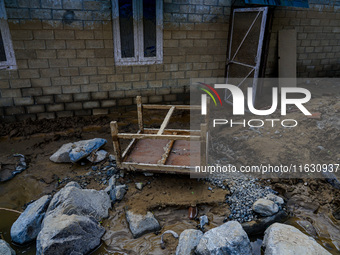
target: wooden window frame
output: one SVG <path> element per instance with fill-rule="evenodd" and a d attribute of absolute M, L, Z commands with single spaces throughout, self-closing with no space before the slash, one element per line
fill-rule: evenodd
<path fill-rule="evenodd" d="M 6 12 L 4 4 L 4 1 L 0 1 L 0 31 L 2 38 L 4 46 L 4 48 L 6 56 L 7 61 L 0 61 L 0 69 L 6 69 L 8 70 L 17 69 L 16 61 L 12 42 L 11 36 L 8 25 Z"/>
<path fill-rule="evenodd" d="M 113 32 L 114 45 L 114 49 L 115 65 L 142 65 L 161 64 L 163 61 L 163 0 L 156 0 L 156 57 L 144 57 L 144 46 L 143 23 L 143 1 L 137 0 L 132 0 L 133 10 L 133 19 L 134 49 L 134 57 L 128 58 L 121 58 L 121 40 L 120 36 L 119 13 L 119 5 L 118 0 L 113 0 L 112 3 Z"/>

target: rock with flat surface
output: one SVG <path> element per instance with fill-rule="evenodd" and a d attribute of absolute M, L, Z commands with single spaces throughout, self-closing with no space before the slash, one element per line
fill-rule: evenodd
<path fill-rule="evenodd" d="M 118 202 L 116 201 L 121 201 L 125 195 L 127 191 L 127 186 L 125 185 L 118 185 L 114 187 L 110 192 L 110 198 L 113 203 Z"/>
<path fill-rule="evenodd" d="M 13 255 L 17 254 L 15 252 L 8 243 L 1 239 L 0 240 L 0 254 L 3 255 Z"/>
<path fill-rule="evenodd" d="M 108 195 L 105 191 L 99 191 L 91 189 L 81 189 L 78 184 L 74 182 L 70 182 L 62 189 L 54 195 L 47 210 L 47 215 L 53 213 L 65 214 L 69 215 L 73 214 L 85 216 L 90 216 L 94 218 L 99 221 L 103 218 L 108 218 L 108 209 L 111 208 L 111 204 L 110 199 Z"/>
<path fill-rule="evenodd" d="M 279 211 L 279 208 L 277 204 L 270 200 L 266 199 L 258 199 L 253 205 L 252 210 L 253 208 L 253 211 L 261 215 L 262 216 L 271 216 L 275 214 Z"/>
<path fill-rule="evenodd" d="M 212 229 L 206 232 L 200 240 L 196 250 L 196 254 L 201 255 L 219 254 L 220 255 L 247 255 L 252 254 L 251 245 L 248 237 L 246 233 L 243 229 L 240 223 L 236 221 L 230 221 L 218 227 Z"/>
<path fill-rule="evenodd" d="M 51 200 L 51 197 L 46 195 L 37 200 L 29 205 L 26 209 L 12 225 L 10 233 L 12 241 L 16 243 L 21 244 L 27 243 L 33 241 L 38 235 L 41 229 L 41 225 L 46 212 L 48 206 Z"/>
<path fill-rule="evenodd" d="M 176 249 L 176 255 L 193 255 L 196 248 L 199 242 L 203 235 L 203 232 L 199 230 L 191 229 L 186 229 L 180 234 L 179 241 L 178 245 Z"/>
<path fill-rule="evenodd" d="M 70 254 L 87 254 L 98 246 L 101 242 L 101 238 L 104 234 L 105 230 L 95 219 L 89 217 L 76 215 L 69 215 L 54 213 L 46 216 L 43 222 L 43 227 L 37 238 L 37 255 L 45 254 L 43 255 Z"/>
<path fill-rule="evenodd" d="M 56 163 L 63 163 L 76 162 L 88 156 L 94 151 L 98 149 L 108 142 L 104 139 L 100 138 L 94 138 L 94 139 L 78 141 L 79 142 L 70 143 L 62 145 L 57 152 L 54 153 L 50 158 L 50 160 Z"/>
<path fill-rule="evenodd" d="M 143 235 L 148 233 L 157 231 L 161 228 L 158 221 L 157 220 L 151 212 L 147 212 L 147 214 L 145 215 L 138 214 L 131 211 L 126 211 L 126 218 L 129 224 L 129 227 L 132 234 L 134 238 L 137 238 Z"/>
<path fill-rule="evenodd" d="M 264 198 L 270 200 L 279 205 L 283 205 L 284 203 L 284 202 L 283 198 L 280 197 L 271 193 L 269 194 Z"/>
<path fill-rule="evenodd" d="M 71 161 L 69 155 L 69 153 L 72 149 L 73 143 L 69 143 L 62 145 L 59 149 L 59 150 L 54 153 L 50 158 L 50 160 L 56 163 L 70 163 Z"/>
<path fill-rule="evenodd" d="M 306 235 L 296 228 L 292 226 L 278 223 L 274 223 L 266 230 L 262 246 L 265 248 L 265 255 L 294 255 L 298 254 L 311 255 L 329 255 L 331 254 L 315 241 L 313 238 Z"/>
<path fill-rule="evenodd" d="M 101 150 L 97 151 L 94 153 L 90 153 L 92 154 L 88 156 L 87 159 L 88 160 L 93 163 L 98 163 L 102 161 L 108 156 L 108 152 L 104 150 Z"/>

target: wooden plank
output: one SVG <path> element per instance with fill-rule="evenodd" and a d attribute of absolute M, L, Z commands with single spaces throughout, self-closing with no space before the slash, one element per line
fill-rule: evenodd
<path fill-rule="evenodd" d="M 112 121 L 111 123 L 110 121 L 110 126 L 113 143 L 114 151 L 116 159 L 117 166 L 120 167 L 121 163 L 121 148 L 118 135 L 118 126 L 117 121 Z"/>
<path fill-rule="evenodd" d="M 179 135 L 198 135 L 198 137 L 201 133 L 201 131 L 199 130 L 195 130 L 177 129 L 165 129 L 163 133 L 164 134 L 173 134 L 175 132 Z M 153 128 L 144 128 L 144 133 L 147 134 L 158 134 L 156 133 L 160 130 L 159 129 Z"/>
<path fill-rule="evenodd" d="M 162 165 L 166 165 L 165 164 L 173 147 L 173 145 L 175 141 L 176 140 L 170 140 L 172 141 L 168 141 L 170 142 L 166 145 L 164 154 L 163 154 L 161 159 L 158 162 L 158 164 Z"/>
<path fill-rule="evenodd" d="M 139 130 L 142 131 L 144 130 L 143 117 L 142 104 L 142 100 L 141 96 L 137 96 L 136 99 L 137 106 L 138 122 Z"/>
<path fill-rule="evenodd" d="M 161 173 L 180 174 L 186 174 L 195 173 L 195 168 L 190 166 L 179 166 L 169 165 L 149 164 L 141 163 L 127 162 L 123 162 L 122 165 L 123 168 L 132 171 L 145 171 L 157 173 Z"/>
<path fill-rule="evenodd" d="M 182 135 L 169 135 L 145 134 L 135 134 L 123 133 L 119 133 L 117 136 L 122 139 L 157 139 L 176 140 L 182 140 L 191 141 L 189 140 L 196 141 L 200 141 L 202 137 L 198 136 Z"/>
<path fill-rule="evenodd" d="M 158 132 L 157 131 L 157 135 L 161 135 L 168 124 L 173 113 L 175 109 L 175 106 L 172 106 L 169 110 Z"/>
<path fill-rule="evenodd" d="M 201 124 L 201 134 L 200 151 L 200 159 L 201 157 L 200 164 L 202 166 L 207 166 L 207 147 L 206 149 L 207 143 L 207 124 L 205 123 L 203 124 Z"/>
<path fill-rule="evenodd" d="M 155 109 L 164 110 L 169 109 L 173 106 L 171 105 L 160 105 L 144 104 L 143 107 L 143 109 Z M 201 108 L 201 106 L 197 105 L 192 106 L 188 105 L 173 105 L 175 106 L 177 110 L 200 110 Z"/>
<path fill-rule="evenodd" d="M 127 148 L 125 150 L 122 155 L 122 161 L 124 161 L 128 155 L 129 153 L 130 155 L 130 153 L 134 147 L 137 141 L 137 139 L 132 139 L 132 140 L 129 144 Z M 137 133 L 137 134 L 141 133 L 140 129 Z"/>

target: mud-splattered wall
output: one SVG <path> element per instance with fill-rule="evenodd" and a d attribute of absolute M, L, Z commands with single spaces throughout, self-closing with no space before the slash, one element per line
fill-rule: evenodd
<path fill-rule="evenodd" d="M 28 118 L 36 119 L 88 115 L 106 114 L 115 111 L 120 107 L 133 105 L 135 96 L 143 95 L 145 102 L 154 103 L 164 102 L 173 103 L 182 103 L 187 99 L 186 92 L 191 78 L 204 77 L 224 77 L 225 70 L 227 43 L 231 0 L 164 0 L 163 64 L 134 66 L 115 66 L 113 43 L 111 0 L 6 0 L 5 4 L 17 62 L 18 70 L 0 71 L 0 114 L 3 120 L 22 120 Z M 337 7 L 327 1 L 326 5 L 312 5 L 312 9 L 278 8 L 275 12 L 271 45 L 268 61 L 268 75 L 275 75 L 277 68 L 277 31 L 282 28 L 295 27 L 298 32 L 298 76 L 339 76 L 339 63 L 340 19 Z M 71 13 L 71 22 L 64 17 Z"/>

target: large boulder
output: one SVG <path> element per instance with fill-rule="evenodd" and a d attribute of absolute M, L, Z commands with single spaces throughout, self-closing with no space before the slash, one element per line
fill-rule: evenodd
<path fill-rule="evenodd" d="M 110 199 L 108 195 L 105 191 L 99 191 L 91 189 L 81 189 L 79 185 L 74 182 L 70 182 L 62 189 L 54 195 L 47 210 L 47 215 L 54 213 L 70 215 L 74 214 L 78 215 L 95 217 L 94 218 L 99 221 L 103 218 L 107 218 L 109 214 L 108 213 L 108 209 L 111 208 L 111 203 Z"/>
<path fill-rule="evenodd" d="M 16 243 L 21 244 L 27 243 L 33 241 L 38 235 L 41 229 L 41 224 L 45 215 L 48 206 L 51 200 L 50 196 L 46 195 L 37 200 L 29 205 L 26 209 L 13 224 L 10 232 L 12 241 Z"/>
<path fill-rule="evenodd" d="M 178 245 L 176 249 L 176 255 L 193 255 L 196 248 L 199 242 L 203 235 L 203 232 L 199 230 L 191 229 L 186 229 L 180 234 L 179 241 Z"/>
<path fill-rule="evenodd" d="M 14 250 L 12 249 L 8 243 L 1 239 L 0 240 L 0 254 L 3 255 L 14 255 L 16 254 Z"/>
<path fill-rule="evenodd" d="M 95 138 L 93 139 L 80 141 L 72 143 L 65 144 L 61 146 L 59 150 L 53 154 L 50 158 L 50 160 L 57 163 L 61 163 L 76 162 L 88 156 L 93 152 L 97 150 L 105 144 L 108 142 L 104 139 L 100 138 Z"/>
<path fill-rule="evenodd" d="M 43 255 L 70 254 L 87 254 L 98 246 L 101 242 L 101 238 L 104 234 L 105 230 L 95 219 L 89 217 L 76 215 L 68 215 L 54 213 L 46 216 L 43 222 L 43 227 L 37 238 L 37 255 L 45 254 Z"/>
<path fill-rule="evenodd" d="M 279 223 L 274 223 L 266 230 L 262 246 L 265 248 L 265 255 L 293 255 L 297 254 L 312 255 L 329 255 L 331 254 L 315 241 L 313 238 L 306 235 L 296 228 L 292 226 Z"/>
<path fill-rule="evenodd" d="M 267 199 L 259 199 L 254 203 L 252 208 L 254 212 L 258 213 L 262 216 L 271 216 L 275 214 L 279 211 L 279 208 L 277 204 L 271 200 Z"/>
<path fill-rule="evenodd" d="M 138 214 L 131 211 L 126 211 L 126 218 L 129 224 L 129 227 L 132 234 L 134 238 L 137 238 L 143 235 L 148 233 L 157 231 L 161 228 L 159 223 L 157 220 L 151 212 L 147 212 L 147 214 L 145 215 Z"/>
<path fill-rule="evenodd" d="M 220 255 L 247 255 L 252 254 L 251 245 L 248 237 L 246 233 L 243 229 L 240 223 L 236 221 L 230 221 L 220 226 L 206 232 L 201 239 L 198 245 L 196 250 L 196 254 L 201 255 L 219 254 Z"/>

